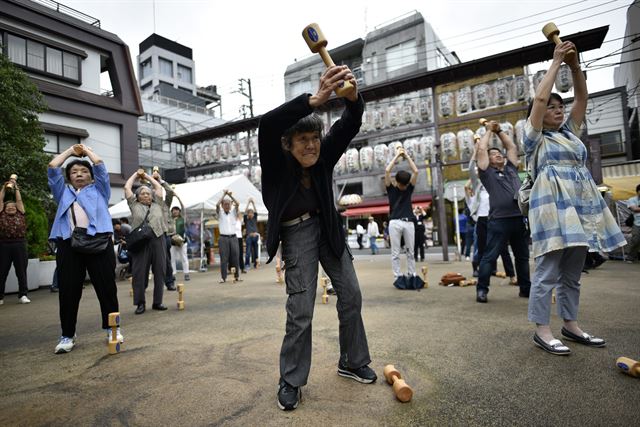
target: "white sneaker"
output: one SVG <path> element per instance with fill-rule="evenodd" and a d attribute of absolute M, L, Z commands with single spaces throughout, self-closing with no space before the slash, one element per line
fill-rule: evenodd
<path fill-rule="evenodd" d="M 23 296 L 19 298 L 19 302 L 22 304 L 27 304 L 31 302 L 25 294 L 24 296 Z"/>
<path fill-rule="evenodd" d="M 470 257 L 468 256 L 464 259 L 467 261 L 471 260 L 470 259 Z"/>
<path fill-rule="evenodd" d="M 75 344 L 76 337 L 75 334 L 73 338 L 71 338 L 62 336 L 58 344 L 55 349 L 55 354 L 59 354 L 66 353 L 70 352 L 73 348 Z"/>
<path fill-rule="evenodd" d="M 123 334 L 122 336 L 120 327 L 117 327 L 116 334 L 117 340 L 121 343 L 125 342 L 124 341 Z M 111 329 L 109 328 L 105 329 L 105 330 L 107 334 L 107 341 L 108 343 L 111 339 Z"/>

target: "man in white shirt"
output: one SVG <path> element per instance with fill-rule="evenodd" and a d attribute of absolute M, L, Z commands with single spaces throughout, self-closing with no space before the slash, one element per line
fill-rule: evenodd
<path fill-rule="evenodd" d="M 636 186 L 636 194 L 637 195 L 627 200 L 627 206 L 634 215 L 634 221 L 632 227 L 632 234 L 627 249 L 629 253 L 628 254 L 627 262 L 632 263 L 638 259 L 638 253 L 640 250 L 640 184 Z"/>
<path fill-rule="evenodd" d="M 218 214 L 219 230 L 220 234 L 218 242 L 221 262 L 221 278 L 220 283 L 226 282 L 227 275 L 229 267 L 235 268 L 235 279 L 239 281 L 240 267 L 238 263 L 239 255 L 238 241 L 236 235 L 236 223 L 240 220 L 239 211 L 239 204 L 232 194 L 229 190 L 223 190 L 223 194 L 216 206 L 217 216 Z"/>
<path fill-rule="evenodd" d="M 363 245 L 363 236 L 365 231 L 364 230 L 363 226 L 359 224 L 357 224 L 356 229 L 357 237 L 357 241 L 359 248 L 359 250 L 362 250 L 364 246 Z"/>
<path fill-rule="evenodd" d="M 368 225 L 367 230 L 367 235 L 369 236 L 370 244 L 370 248 L 373 255 L 378 254 L 379 250 L 376 244 L 376 239 L 379 233 L 378 225 L 377 224 L 372 216 L 370 216 Z"/>

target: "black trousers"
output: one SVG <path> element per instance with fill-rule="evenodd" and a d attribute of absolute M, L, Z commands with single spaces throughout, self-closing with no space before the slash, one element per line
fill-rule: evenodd
<path fill-rule="evenodd" d="M 171 238 L 166 234 L 164 235 L 166 250 L 166 263 L 165 272 L 166 270 L 165 279 L 165 284 L 168 288 L 173 286 L 175 282 L 174 272 L 172 266 L 170 248 L 171 250 Z"/>
<path fill-rule="evenodd" d="M 244 270 L 245 268 L 243 253 L 243 240 L 242 236 L 237 238 L 238 242 L 238 255 L 239 253 L 238 260 L 238 265 L 241 270 Z"/>
<path fill-rule="evenodd" d="M 21 241 L 0 243 L 0 299 L 4 298 L 6 282 L 11 266 L 13 263 L 15 273 L 18 280 L 19 292 L 18 297 L 26 296 L 28 291 L 27 276 L 28 257 L 26 241 Z"/>
<path fill-rule="evenodd" d="M 56 263 L 59 287 L 59 294 L 60 317 L 62 329 L 62 336 L 71 337 L 75 336 L 78 310 L 83 288 L 83 284 L 86 274 L 88 273 L 100 305 L 103 329 L 108 328 L 108 314 L 114 312 L 118 312 L 119 308 L 115 278 L 115 267 L 116 263 L 114 247 L 111 241 L 103 252 L 98 254 L 84 254 L 74 251 L 71 247 L 71 239 L 63 240 L 58 238 L 57 243 Z"/>
<path fill-rule="evenodd" d="M 230 236 L 221 235 L 218 241 L 220 257 L 220 267 L 222 280 L 226 280 L 229 269 L 235 267 L 236 270 L 235 277 L 238 278 L 240 273 L 240 269 L 238 263 L 239 258 L 238 255 L 238 239 L 234 236 L 236 235 Z"/>
<path fill-rule="evenodd" d="M 476 235 L 477 259 L 475 256 L 472 262 L 473 270 L 477 272 L 481 260 L 484 255 L 487 243 L 488 225 L 488 217 L 478 217 L 478 220 L 475 226 L 476 228 Z M 500 255 L 507 277 L 514 277 L 516 274 L 507 243 L 501 250 Z M 493 274 L 497 271 L 497 260 L 494 260 L 491 265 Z"/>

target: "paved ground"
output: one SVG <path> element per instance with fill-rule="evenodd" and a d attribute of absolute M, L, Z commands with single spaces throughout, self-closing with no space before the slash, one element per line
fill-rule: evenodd
<path fill-rule="evenodd" d="M 362 385 L 336 375 L 338 352 L 335 298 L 324 306 L 318 293 L 314 324 L 314 348 L 312 369 L 300 408 L 290 413 L 277 409 L 278 354 L 284 330 L 284 305 L 286 297 L 282 286 L 275 284 L 273 267 L 267 266 L 243 276 L 244 282 L 234 285 L 217 283 L 218 272 L 196 273 L 186 285 L 186 311 L 175 310 L 176 292 L 164 294 L 170 310 L 134 316 L 127 282 L 118 282 L 126 350 L 117 356 L 107 356 L 106 339 L 100 328 L 97 300 L 90 285 L 85 289 L 78 320 L 78 346 L 68 355 L 53 355 L 59 329 L 57 296 L 44 289 L 30 294 L 32 304 L 19 305 L 11 294 L 0 308 L 0 425 L 150 425 L 220 426 L 323 425 L 355 426 L 446 425 L 592 425 L 625 426 L 640 425 L 640 380 L 618 372 L 613 362 L 621 354 L 640 360 L 639 310 L 640 306 L 640 266 L 611 261 L 584 277 L 581 310 L 583 328 L 606 338 L 610 344 L 601 350 L 572 345 L 573 355 L 564 358 L 546 354 L 532 344 L 532 327 L 526 321 L 526 300 L 517 296 L 517 289 L 494 277 L 488 304 L 476 304 L 474 288 L 448 288 L 437 286 L 437 278 L 447 271 L 468 272 L 468 264 L 430 261 L 429 288 L 420 292 L 395 290 L 391 285 L 389 255 L 369 256 L 357 251 L 356 264 L 364 300 L 363 312 L 374 368 L 381 379 L 384 364 L 394 363 L 414 389 L 414 400 L 404 405 L 395 400 L 390 386 L 381 380 L 373 385 Z M 562 324 L 554 314 L 552 325 L 557 334 Z"/>

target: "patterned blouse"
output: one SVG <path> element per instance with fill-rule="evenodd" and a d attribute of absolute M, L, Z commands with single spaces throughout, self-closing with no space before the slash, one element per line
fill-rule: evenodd
<path fill-rule="evenodd" d="M 5 209 L 0 214 L 0 241 L 8 242 L 9 241 L 21 241 L 25 239 L 26 233 L 26 227 L 25 214 L 19 211 L 12 215 L 7 214 Z"/>
<path fill-rule="evenodd" d="M 615 220 L 597 188 L 590 173 L 586 167 L 587 151 L 583 143 L 576 135 L 580 135 L 580 127 L 569 118 L 557 131 L 548 130 L 536 131 L 528 119 L 525 128 L 524 144 L 528 163 L 537 148 L 534 173 L 535 181 L 530 197 L 529 220 L 530 224 L 534 258 L 553 251 L 570 247 L 587 246 L 590 252 L 600 251 L 609 252 L 626 244 L 625 240 Z"/>

